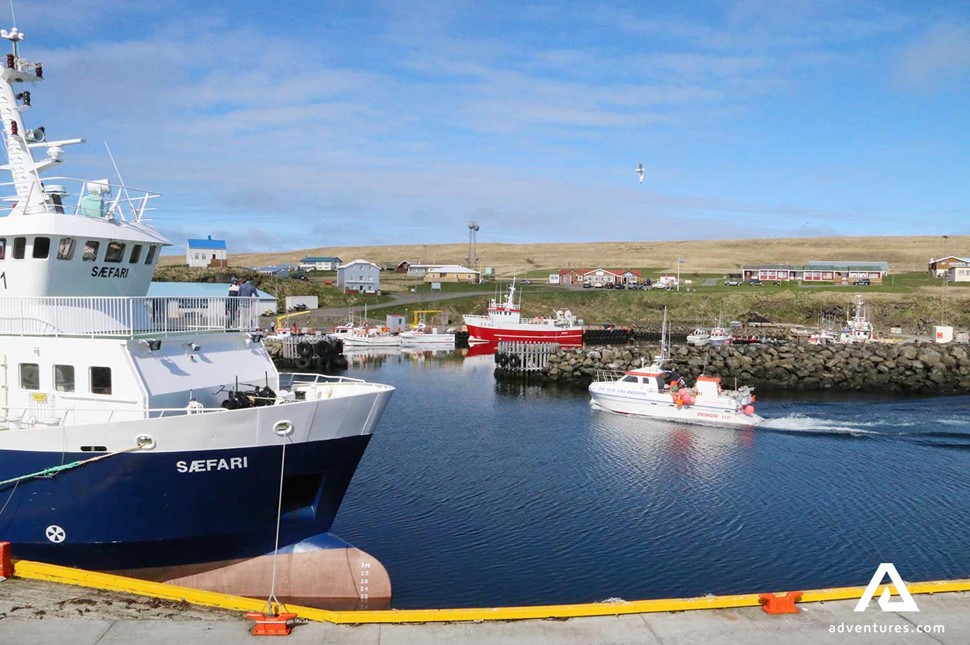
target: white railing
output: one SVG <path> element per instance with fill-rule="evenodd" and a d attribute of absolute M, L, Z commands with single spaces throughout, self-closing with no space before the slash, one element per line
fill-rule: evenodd
<path fill-rule="evenodd" d="M 250 331 L 258 328 L 261 303 L 257 298 L 224 297 L 38 297 L 0 298 L 0 335 L 33 336 L 95 336 L 129 337 L 205 331 Z"/>
<path fill-rule="evenodd" d="M 114 220 L 140 222 L 148 207 L 149 201 L 160 195 L 147 191 L 109 183 L 105 180 L 88 180 L 66 177 L 44 177 L 43 180 L 37 179 L 33 180 L 28 190 L 29 194 L 42 193 L 42 207 L 45 212 Z M 4 200 L 0 205 L 0 216 L 8 215 L 17 209 L 17 200 Z M 0 183 L 0 187 L 9 187 L 16 188 L 15 182 Z"/>

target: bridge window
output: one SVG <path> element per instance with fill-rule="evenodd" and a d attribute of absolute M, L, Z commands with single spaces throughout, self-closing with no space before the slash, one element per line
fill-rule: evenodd
<path fill-rule="evenodd" d="M 96 261 L 99 252 L 100 242 L 89 240 L 85 242 L 85 246 L 82 258 L 85 261 Z"/>
<path fill-rule="evenodd" d="M 44 259 L 48 258 L 50 250 L 50 238 L 46 237 L 36 237 L 34 240 L 32 252 L 32 257 L 36 259 Z"/>
<path fill-rule="evenodd" d="M 150 265 L 154 262 L 157 246 L 155 245 L 150 245 L 146 258 L 145 263 L 146 265 Z"/>
<path fill-rule="evenodd" d="M 96 394 L 110 395 L 112 393 L 111 368 L 107 367 L 90 367 L 90 385 L 91 393 Z"/>
<path fill-rule="evenodd" d="M 76 243 L 74 238 L 61 238 L 58 244 L 57 258 L 60 260 L 72 260 L 75 252 Z"/>
<path fill-rule="evenodd" d="M 115 241 L 111 241 L 107 246 L 105 258 L 105 262 L 118 263 L 122 261 L 125 249 L 125 244 Z"/>
<path fill-rule="evenodd" d="M 75 392 L 75 368 L 71 365 L 54 365 L 54 380 L 55 390 L 59 392 Z"/>
<path fill-rule="evenodd" d="M 136 264 L 139 262 L 142 249 L 144 245 L 138 244 L 133 245 L 129 261 L 130 264 Z"/>
<path fill-rule="evenodd" d="M 40 390 L 40 385 L 39 364 L 24 363 L 19 365 L 20 375 L 20 384 L 22 389 L 27 390 Z"/>
<path fill-rule="evenodd" d="M 13 254 L 13 259 L 23 259 L 25 256 L 26 241 L 26 237 L 14 237 Z"/>

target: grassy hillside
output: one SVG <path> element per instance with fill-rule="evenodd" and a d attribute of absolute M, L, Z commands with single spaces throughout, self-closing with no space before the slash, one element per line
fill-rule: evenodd
<path fill-rule="evenodd" d="M 939 236 L 906 237 L 783 238 L 669 242 L 604 242 L 526 245 L 481 243 L 476 246 L 480 266 L 494 267 L 498 276 L 523 275 L 529 274 L 537 276 L 563 267 L 656 268 L 675 271 L 677 258 L 684 258 L 683 271 L 721 273 L 737 270 L 743 264 L 762 263 L 801 264 L 811 260 L 887 261 L 894 272 L 926 270 L 928 259 L 943 256 L 943 239 Z M 362 258 L 380 264 L 407 260 L 420 262 L 463 263 L 468 251 L 467 243 L 429 245 L 397 245 L 358 247 L 318 247 L 286 252 L 251 254 L 232 254 L 229 259 L 234 266 L 252 266 L 281 263 L 295 263 L 305 255 L 336 256 L 346 261 Z M 970 257 L 970 236 L 951 236 L 947 241 L 947 253 Z M 165 256 L 162 264 L 182 264 L 184 256 Z"/>

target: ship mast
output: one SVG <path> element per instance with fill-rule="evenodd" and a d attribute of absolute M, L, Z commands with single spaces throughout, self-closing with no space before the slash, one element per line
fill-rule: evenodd
<path fill-rule="evenodd" d="M 60 162 L 63 154 L 63 146 L 85 142 L 81 139 L 47 142 L 43 126 L 29 131 L 24 124 L 21 113 L 31 106 L 30 90 L 15 92 L 14 83 L 37 83 L 43 80 L 43 69 L 41 64 L 32 62 L 20 56 L 19 43 L 26 36 L 14 26 L 11 30 L 0 30 L 0 37 L 11 41 L 12 53 L 6 55 L 6 60 L 0 59 L 0 112 L 3 135 L 8 161 L 1 169 L 10 171 L 16 192 L 16 202 L 11 212 L 16 215 L 29 215 L 49 212 L 48 203 L 41 184 L 39 172 Z M 31 150 L 36 147 L 45 147 L 49 158 L 39 162 L 34 161 Z"/>

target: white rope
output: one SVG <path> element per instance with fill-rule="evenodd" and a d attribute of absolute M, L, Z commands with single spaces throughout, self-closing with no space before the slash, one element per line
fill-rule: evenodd
<path fill-rule="evenodd" d="M 271 613 L 276 614 L 275 610 L 277 605 L 284 606 L 277 598 L 275 592 L 279 543 L 283 489 L 285 466 L 285 458 L 286 438 L 285 434 L 282 438 L 281 464 L 276 529 L 273 559 L 271 587 L 269 598 L 263 608 L 265 614 L 267 609 Z"/>

